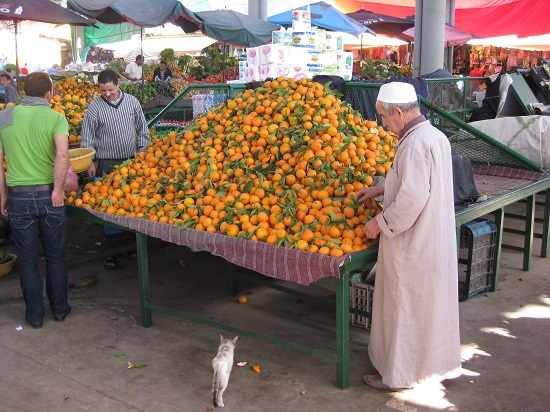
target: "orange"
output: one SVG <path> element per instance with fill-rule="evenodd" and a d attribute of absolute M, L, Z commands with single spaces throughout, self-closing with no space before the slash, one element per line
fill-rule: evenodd
<path fill-rule="evenodd" d="M 242 296 L 239 296 L 238 301 L 240 304 L 246 304 L 248 302 L 248 298 L 244 295 L 240 295 Z"/>

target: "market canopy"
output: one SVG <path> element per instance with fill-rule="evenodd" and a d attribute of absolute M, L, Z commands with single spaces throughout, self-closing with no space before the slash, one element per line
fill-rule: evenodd
<path fill-rule="evenodd" d="M 308 5 L 311 15 L 311 25 L 334 31 L 352 34 L 356 36 L 367 31 L 373 34 L 377 34 L 370 29 L 351 18 L 325 2 L 322 1 Z M 292 27 L 292 15 L 293 9 L 268 17 L 268 21 L 274 23 L 287 27 Z"/>
<path fill-rule="evenodd" d="M 447 47 L 457 46 L 466 43 L 474 37 L 471 33 L 468 33 L 453 26 L 445 23 L 445 41 L 444 46 Z M 415 34 L 415 27 L 411 27 L 403 32 L 404 35 L 409 37 L 411 41 L 414 40 Z"/>
<path fill-rule="evenodd" d="M 535 36 L 550 33 L 550 19 L 548 15 L 548 0 L 455 0 L 455 17 L 453 25 L 458 28 L 479 37 L 490 37 L 510 35 L 521 37 Z M 415 0 L 379 0 L 375 1 L 355 0 L 332 0 L 335 7 L 347 13 L 362 9 L 402 18 L 415 14 Z"/>
<path fill-rule="evenodd" d="M 86 25 L 93 25 L 96 20 L 89 19 L 48 0 L 11 0 L 9 4 L 3 4 L 0 8 L 0 20 L 7 21 L 12 21 L 14 26 L 15 42 L 16 70 L 15 75 L 17 79 L 19 75 L 19 61 L 17 39 L 19 22 L 27 20 L 41 22 L 59 24 Z M 20 87 L 21 82 L 17 81 L 17 88 Z"/>
<path fill-rule="evenodd" d="M 202 32 L 208 36 L 228 44 L 251 47 L 259 46 L 271 42 L 273 31 L 279 30 L 279 24 L 272 23 L 228 9 L 197 12 L 196 15 L 200 18 L 202 25 Z"/>
<path fill-rule="evenodd" d="M 351 13 L 347 13 L 348 16 L 358 21 L 378 34 L 381 34 L 391 38 L 395 38 L 408 41 L 410 39 L 402 34 L 406 30 L 414 27 L 414 21 L 409 20 L 372 12 L 361 9 Z"/>
<path fill-rule="evenodd" d="M 3 3 L 0 9 L 0 20 L 17 21 L 23 21 L 27 20 L 55 24 L 89 25 L 93 25 L 95 21 L 65 8 L 49 0 L 10 0 L 9 3 Z"/>
<path fill-rule="evenodd" d="M 200 30 L 199 20 L 195 13 L 176 0 L 67 0 L 67 7 L 73 10 L 107 24 L 130 23 L 142 27 L 157 27 L 169 22 L 182 28 L 184 32 L 189 33 Z"/>

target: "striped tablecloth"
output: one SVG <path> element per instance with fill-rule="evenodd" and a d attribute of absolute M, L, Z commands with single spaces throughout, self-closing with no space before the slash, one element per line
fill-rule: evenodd
<path fill-rule="evenodd" d="M 103 220 L 175 244 L 189 247 L 195 251 L 207 251 L 232 263 L 255 271 L 269 277 L 293 282 L 302 285 L 306 285 L 325 277 L 340 278 L 340 267 L 350 259 L 349 255 L 337 258 L 294 249 L 289 249 L 265 243 L 192 229 L 182 229 L 172 225 L 132 217 L 116 216 L 88 209 L 84 209 Z"/>

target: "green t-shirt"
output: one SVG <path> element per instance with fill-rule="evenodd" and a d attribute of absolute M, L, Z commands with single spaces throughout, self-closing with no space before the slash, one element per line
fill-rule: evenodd
<path fill-rule="evenodd" d="M 0 129 L 0 148 L 4 148 L 7 166 L 7 186 L 19 186 L 49 184 L 54 182 L 54 165 L 56 154 L 55 135 L 68 135 L 68 123 L 64 116 L 48 107 L 44 106 L 15 106 L 13 110 L 13 123 L 9 126 Z"/>

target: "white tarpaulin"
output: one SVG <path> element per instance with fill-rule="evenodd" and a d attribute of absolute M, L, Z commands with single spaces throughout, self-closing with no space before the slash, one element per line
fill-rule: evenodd
<path fill-rule="evenodd" d="M 204 35 L 200 33 L 194 34 L 182 34 L 178 36 L 169 35 L 167 36 L 160 35 L 153 37 L 146 37 L 143 42 L 143 48 L 156 56 L 163 50 L 167 48 L 172 48 L 177 53 L 188 53 L 193 54 L 200 51 L 204 48 L 216 42 L 216 40 Z M 109 50 L 113 50 L 114 57 L 125 57 L 134 49 L 140 47 L 140 36 L 138 35 L 129 40 L 102 45 L 100 47 Z"/>
<path fill-rule="evenodd" d="M 469 40 L 467 44 L 474 45 L 480 45 L 484 46 L 488 45 L 498 47 L 504 47 L 527 50 L 539 50 L 543 51 L 550 50 L 550 34 L 520 38 L 515 35 L 476 39 Z"/>
<path fill-rule="evenodd" d="M 533 115 L 533 116 L 506 117 L 473 122 L 469 124 L 523 156 L 545 168 L 550 170 L 550 116 Z"/>

